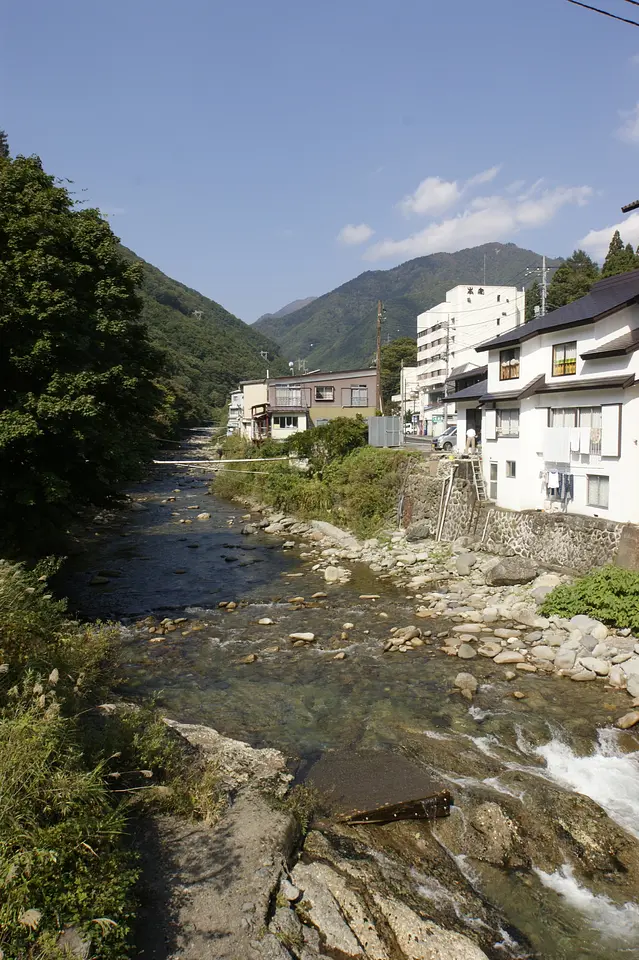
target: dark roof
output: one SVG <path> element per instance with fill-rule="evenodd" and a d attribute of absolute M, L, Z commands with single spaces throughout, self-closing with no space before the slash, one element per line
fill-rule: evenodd
<path fill-rule="evenodd" d="M 559 392 L 589 390 L 596 389 L 619 388 L 625 388 L 631 386 L 636 382 L 634 374 L 625 374 L 606 377 L 585 378 L 577 380 L 570 379 L 570 382 L 556 382 L 546 383 L 544 377 L 544 382 L 539 385 L 534 391 L 535 394 Z"/>
<path fill-rule="evenodd" d="M 486 378 L 480 382 L 447 396 L 447 401 L 451 402 L 456 401 L 473 400 L 483 398 L 486 393 L 487 382 Z"/>
<path fill-rule="evenodd" d="M 461 373 L 463 367 L 461 366 L 453 369 L 446 380 L 447 383 L 458 381 L 462 381 L 474 377 L 486 378 L 488 370 L 487 363 L 485 365 L 474 367 Z"/>
<path fill-rule="evenodd" d="M 603 358 L 626 355 L 639 349 L 639 328 L 635 328 L 613 340 L 607 342 L 598 347 L 580 354 L 581 358 L 585 360 Z"/>
<path fill-rule="evenodd" d="M 474 348 L 479 352 L 504 346 L 517 344 L 540 334 L 557 329 L 575 326 L 591 322 L 608 315 L 639 299 L 639 269 L 628 273 L 604 279 L 595 284 L 587 295 L 552 312 L 532 320 Z"/>

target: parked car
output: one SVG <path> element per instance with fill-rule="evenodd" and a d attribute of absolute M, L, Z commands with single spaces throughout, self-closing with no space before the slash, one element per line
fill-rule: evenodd
<path fill-rule="evenodd" d="M 457 444 L 457 429 L 456 425 L 448 427 L 443 433 L 434 440 L 433 447 L 436 450 L 441 450 L 447 452 L 451 451 Z"/>

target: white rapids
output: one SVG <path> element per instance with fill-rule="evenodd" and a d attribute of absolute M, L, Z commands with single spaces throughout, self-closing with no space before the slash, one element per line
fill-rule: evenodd
<path fill-rule="evenodd" d="M 553 890 L 561 896 L 569 906 L 577 910 L 584 916 L 591 927 L 596 930 L 607 940 L 613 940 L 633 946 L 639 944 L 639 904 L 630 902 L 621 905 L 617 904 L 605 895 L 596 895 L 577 881 L 570 864 L 564 864 L 562 868 L 552 873 L 546 873 L 536 867 L 535 872 L 544 886 Z"/>

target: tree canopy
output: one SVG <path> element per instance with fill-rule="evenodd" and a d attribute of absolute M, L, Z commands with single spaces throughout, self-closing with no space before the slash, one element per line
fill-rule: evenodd
<path fill-rule="evenodd" d="M 536 279 L 526 291 L 526 298 L 525 321 L 527 322 L 535 318 L 536 314 L 536 308 L 541 308 L 541 290 L 539 282 Z"/>
<path fill-rule="evenodd" d="M 8 139 L 5 131 L 0 129 L 0 159 L 4 159 L 9 157 L 9 148 Z"/>
<path fill-rule="evenodd" d="M 382 400 L 386 408 L 390 402 L 392 396 L 400 392 L 401 374 L 401 366 L 414 366 L 417 361 L 417 347 L 416 340 L 409 337 L 401 337 L 383 346 L 381 350 L 381 386 Z"/>
<path fill-rule="evenodd" d="M 599 267 L 584 250 L 578 249 L 566 260 L 556 270 L 547 291 L 547 312 L 554 310 L 586 295 L 594 284 L 600 277 Z"/>
<path fill-rule="evenodd" d="M 630 242 L 625 247 L 619 231 L 615 231 L 611 240 L 608 252 L 602 268 L 601 277 L 607 277 L 622 274 L 633 270 L 639 268 L 639 256 L 634 250 Z"/>
<path fill-rule="evenodd" d="M 156 420 L 165 399 L 154 381 L 161 367 L 161 354 L 150 345 L 145 325 L 140 322 L 139 267 L 121 258 L 117 238 L 95 209 L 76 209 L 68 191 L 45 173 L 38 157 L 9 159 L 0 158 L 0 335 L 3 345 L 0 362 L 0 521 L 32 519 L 37 525 L 51 508 L 102 501 L 125 479 L 135 474 L 150 453 Z"/>

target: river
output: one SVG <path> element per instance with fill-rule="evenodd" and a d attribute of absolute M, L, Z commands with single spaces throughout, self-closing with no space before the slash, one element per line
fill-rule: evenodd
<path fill-rule="evenodd" d="M 241 536 L 243 509 L 209 494 L 210 471 L 167 465 L 131 492 L 135 507 L 96 524 L 82 551 L 68 561 L 58 584 L 80 616 L 123 623 L 122 696 L 135 701 L 154 697 L 167 716 L 207 724 L 230 736 L 283 750 L 299 780 L 310 778 L 338 806 L 390 801 L 443 785 L 455 794 L 453 815 L 432 828 L 438 860 L 411 853 L 410 882 L 427 912 L 448 913 L 473 930 L 487 918 L 467 904 L 484 904 L 500 922 L 501 936 L 491 939 L 494 957 L 534 957 L 540 960 L 617 960 L 639 956 L 639 742 L 634 734 L 616 732 L 609 726 L 620 701 L 598 684 L 573 684 L 555 678 L 523 677 L 516 682 L 526 698 L 514 701 L 511 685 L 496 675 L 492 663 L 472 661 L 481 688 L 472 705 L 451 690 L 460 666 L 431 645 L 397 657 L 381 653 L 390 625 L 409 625 L 415 606 L 388 581 L 378 581 L 367 568 L 355 568 L 349 584 L 326 585 L 299 537 L 293 549 L 282 549 L 282 539 L 267 535 Z M 180 455 L 192 457 L 209 437 L 194 431 Z M 308 630 L 318 637 L 311 646 L 293 647 L 288 634 Z M 382 856 L 393 838 L 370 840 Z M 164 618 L 171 620 L 169 632 L 157 632 Z M 232 601 L 239 605 L 231 611 L 217 604 Z"/>

